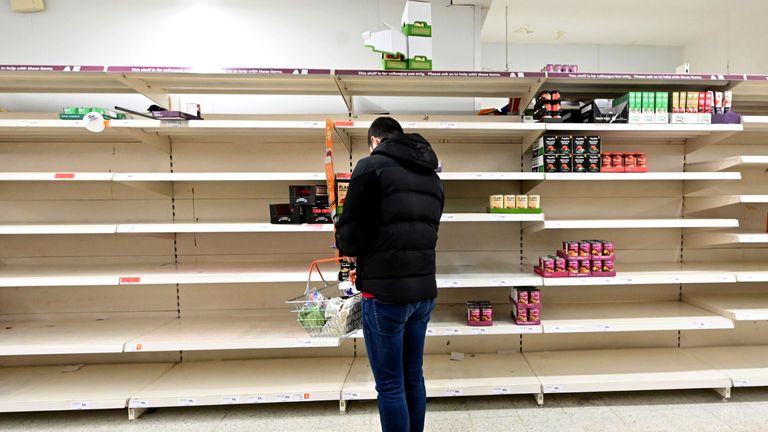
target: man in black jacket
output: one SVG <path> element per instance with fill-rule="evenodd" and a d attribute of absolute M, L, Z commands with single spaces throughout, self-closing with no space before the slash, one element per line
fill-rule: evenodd
<path fill-rule="evenodd" d="M 357 258 L 357 287 L 363 294 L 363 329 L 368 356 L 376 383 L 382 431 L 418 432 L 423 430 L 426 406 L 426 395 L 422 368 L 426 329 L 437 298 L 435 253 L 439 224 L 444 206 L 444 194 L 441 182 L 436 172 L 438 160 L 429 143 L 418 134 L 404 134 L 398 122 L 391 118 L 381 117 L 374 121 L 368 130 L 368 142 L 371 155 L 359 161 L 352 175 L 342 214 L 337 224 L 336 243 L 341 255 Z"/>

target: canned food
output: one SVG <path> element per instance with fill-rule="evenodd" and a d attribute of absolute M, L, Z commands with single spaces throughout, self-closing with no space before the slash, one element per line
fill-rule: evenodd
<path fill-rule="evenodd" d="M 611 153 L 612 157 L 611 166 L 614 167 L 619 168 L 624 166 L 624 155 L 621 153 Z"/>
<path fill-rule="evenodd" d="M 635 168 L 636 166 L 636 158 L 635 154 L 631 153 L 626 153 L 624 157 L 624 166 L 627 168 Z"/>
<path fill-rule="evenodd" d="M 612 153 L 603 153 L 602 158 L 602 162 L 601 164 L 603 168 L 610 168 L 612 165 Z"/>
<path fill-rule="evenodd" d="M 636 166 L 639 168 L 645 168 L 647 165 L 647 161 L 646 154 L 644 153 L 637 153 L 635 154 L 636 158 Z"/>

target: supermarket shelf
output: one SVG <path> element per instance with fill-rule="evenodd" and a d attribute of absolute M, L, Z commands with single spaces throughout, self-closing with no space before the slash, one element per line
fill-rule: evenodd
<path fill-rule="evenodd" d="M 241 263 L 197 264 L 174 264 L 147 266 L 95 266 L 91 265 L 49 266 L 0 266 L 0 287 L 47 286 L 107 286 L 130 285 L 193 284 L 236 283 L 264 283 L 307 282 L 309 262 Z M 325 274 L 336 274 L 339 267 L 332 265 L 320 265 Z M 320 281 L 316 271 L 313 275 L 313 281 Z"/>
<path fill-rule="evenodd" d="M 24 225 L 0 225 L 0 235 L 52 234 L 113 234 L 117 232 L 117 225 L 113 224 L 101 224 L 79 225 L 72 224 L 62 225 L 46 225 L 26 224 Z"/>
<path fill-rule="evenodd" d="M 503 272 L 499 270 L 516 270 L 512 268 L 505 269 L 476 267 L 474 266 L 463 266 L 444 266 L 438 267 L 436 276 L 438 288 L 487 287 L 537 286 L 542 286 L 542 278 L 532 272 L 521 272 L 519 267 L 515 273 L 509 272 Z"/>
<path fill-rule="evenodd" d="M 760 115 L 762 116 L 743 116 L 742 121 L 745 131 L 750 132 L 761 132 L 768 131 L 768 116 Z"/>
<path fill-rule="evenodd" d="M 741 173 L 737 172 L 649 172 L 647 173 L 545 173 L 545 180 L 552 181 L 668 181 L 685 180 L 689 181 L 704 180 L 741 180 Z"/>
<path fill-rule="evenodd" d="M 554 278 L 543 278 L 543 286 L 573 286 L 628 285 L 704 283 L 737 283 L 736 269 L 740 268 L 739 264 L 731 263 L 719 263 L 715 266 L 706 264 L 699 265 L 687 264 L 651 263 L 639 265 L 629 265 L 618 263 L 616 277 L 576 277 Z"/>
<path fill-rule="evenodd" d="M 745 294 L 729 293 L 727 294 L 683 294 L 683 301 L 736 321 L 747 321 L 768 320 L 768 296 L 761 294 Z"/>
<path fill-rule="evenodd" d="M 400 121 L 404 131 L 408 133 L 419 133 L 431 142 L 452 143 L 481 142 L 485 144 L 523 144 L 528 145 L 537 139 L 545 130 L 545 125 L 541 123 L 524 123 L 508 121 L 499 121 L 499 117 L 492 117 L 484 119 L 476 117 L 462 116 L 450 121 Z M 335 123 L 336 130 L 349 136 L 352 140 L 365 142 L 367 138 L 367 131 L 373 121 L 361 120 L 339 121 Z"/>
<path fill-rule="evenodd" d="M 636 331 L 687 330 L 702 329 L 724 329 L 735 328 L 732 321 L 719 315 L 676 301 L 666 302 L 629 302 L 573 303 L 567 304 L 547 303 L 542 320 L 543 333 L 625 332 Z"/>
<path fill-rule="evenodd" d="M 715 389 L 731 388 L 731 382 L 728 376 L 706 365 L 685 351 L 675 348 L 647 348 L 639 349 L 565 351 L 539 352 L 525 353 L 524 356 L 541 383 L 545 394 L 560 393 L 688 389 L 710 388 Z"/>
<path fill-rule="evenodd" d="M 521 354 L 516 353 L 508 355 L 488 354 L 466 354 L 463 361 L 451 361 L 449 354 L 439 354 L 425 355 L 423 367 L 427 397 L 445 397 L 520 394 L 538 394 L 542 392 L 539 382 Z M 342 400 L 365 400 L 376 399 L 375 385 L 367 358 L 357 357 L 343 387 Z"/>
<path fill-rule="evenodd" d="M 111 181 L 113 177 L 113 173 L 69 172 L 2 172 L 0 175 L 0 181 L 88 181 Z"/>
<path fill-rule="evenodd" d="M 0 334 L 0 355 L 6 356 L 17 355 L 85 354 L 100 353 L 122 353 L 125 342 L 153 329 L 157 328 L 173 320 L 173 318 L 149 317 L 144 316 L 131 318 L 109 317 L 72 318 L 63 313 L 29 321 L 2 321 L 3 330 Z"/>
<path fill-rule="evenodd" d="M 727 347 L 716 347 L 688 348 L 684 350 L 709 366 L 727 375 L 731 380 L 733 387 L 761 387 L 768 386 L 768 368 L 765 361 L 768 356 L 768 346 L 729 346 Z"/>
<path fill-rule="evenodd" d="M 137 137 L 126 134 L 117 128 L 110 127 L 99 133 L 92 133 L 85 128 L 86 122 L 79 120 L 32 119 L 0 119 L 0 142 L 52 142 L 92 141 L 101 142 L 137 142 L 141 140 Z"/>
<path fill-rule="evenodd" d="M 222 405 L 309 401 L 339 400 L 345 378 L 352 365 L 352 357 L 346 358 L 296 358 L 195 362 L 185 362 L 175 365 L 171 370 L 149 385 L 134 393 L 129 402 L 130 407 L 141 408 L 207 405 Z"/>
<path fill-rule="evenodd" d="M 117 225 L 117 233 L 134 233 L 138 234 L 155 233 L 233 233 L 256 232 L 332 232 L 334 228 L 333 224 L 303 224 L 297 225 L 281 224 L 259 223 L 177 223 L 162 224 L 123 224 Z"/>
<path fill-rule="evenodd" d="M 456 180 L 526 180 L 541 181 L 545 179 L 545 175 L 542 173 L 528 172 L 443 172 L 438 173 L 440 178 L 445 181 Z"/>
<path fill-rule="evenodd" d="M 438 304 L 433 313 L 427 329 L 427 336 L 454 336 L 471 335 L 476 336 L 495 335 L 537 334 L 542 332 L 542 326 L 517 326 L 511 319 L 512 304 L 494 304 L 494 318 L 493 325 L 485 327 L 481 326 L 475 327 L 467 325 L 467 311 L 466 304 Z M 354 338 L 363 338 L 363 330 L 358 330 L 348 336 Z"/>
<path fill-rule="evenodd" d="M 111 180 L 117 182 L 208 182 L 227 181 L 232 182 L 253 181 L 326 181 L 325 174 L 318 172 L 314 173 L 306 172 L 221 172 L 181 173 L 175 172 L 173 173 L 115 173 Z"/>
<path fill-rule="evenodd" d="M 534 214 L 514 214 L 492 213 L 444 213 L 441 218 L 441 222 L 521 222 L 544 221 L 544 213 Z"/>
<path fill-rule="evenodd" d="M 694 196 L 688 196 L 685 205 L 686 211 L 691 212 L 701 211 L 733 205 L 745 203 L 746 204 L 768 204 L 768 195 L 728 195 L 724 196 L 712 196 L 708 197 Z"/>
<path fill-rule="evenodd" d="M 703 247 L 727 245 L 758 244 L 768 243 L 768 234 L 760 233 L 725 233 L 714 232 L 710 233 L 699 233 L 686 236 L 685 243 L 686 247 Z"/>
<path fill-rule="evenodd" d="M 741 156 L 737 156 L 726 158 L 722 160 L 689 164 L 688 167 L 693 167 L 703 171 L 720 171 L 729 169 L 735 167 L 745 167 L 768 166 L 768 156 L 759 156 L 743 155 Z"/>
<path fill-rule="evenodd" d="M 623 220 L 549 220 L 535 224 L 525 229 L 528 232 L 534 232 L 546 229 L 619 229 L 660 228 L 719 228 L 738 227 L 739 222 L 738 219 L 625 219 Z"/>
<path fill-rule="evenodd" d="M 297 315 L 286 308 L 248 311 L 229 311 L 225 313 L 212 313 L 199 316 L 187 316 L 167 322 L 163 325 L 129 339 L 125 339 L 125 352 L 135 352 L 253 349 L 289 348 L 300 347 L 338 347 L 341 340 L 337 337 L 310 337 L 297 321 Z"/>
<path fill-rule="evenodd" d="M 5 367 L 0 369 L 0 383 L 4 391 L 0 394 L 0 412 L 47 411 L 58 411 L 92 409 L 120 409 L 126 407 L 131 396 L 144 387 L 157 379 L 173 367 L 171 363 L 155 363 L 151 364 L 129 363 L 127 364 L 99 364 L 79 366 Z"/>

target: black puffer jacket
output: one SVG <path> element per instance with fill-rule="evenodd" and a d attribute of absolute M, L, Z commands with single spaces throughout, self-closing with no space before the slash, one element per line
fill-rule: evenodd
<path fill-rule="evenodd" d="M 427 141 L 418 134 L 406 134 L 383 140 L 370 156 L 359 161 L 352 175 L 342 214 L 337 224 L 336 243 L 339 250 L 345 256 L 357 257 L 357 288 L 384 302 L 402 304 L 431 299 L 437 297 L 435 253 L 439 224 L 444 205 L 444 194 L 441 182 L 435 171 L 438 165 L 437 156 Z"/>

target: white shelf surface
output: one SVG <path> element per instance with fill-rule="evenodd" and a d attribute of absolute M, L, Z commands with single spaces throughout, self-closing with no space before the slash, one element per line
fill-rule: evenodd
<path fill-rule="evenodd" d="M 524 356 L 541 383 L 545 394 L 595 392 L 717 388 L 729 388 L 732 382 L 728 376 L 706 365 L 691 355 L 677 348 L 644 348 L 636 349 L 566 351 L 537 352 L 525 353 Z"/>
<path fill-rule="evenodd" d="M 112 180 L 117 182 L 210 182 L 226 181 L 230 182 L 253 181 L 326 181 L 325 173 L 315 172 L 211 172 L 187 173 L 176 173 L 115 173 Z"/>
<path fill-rule="evenodd" d="M 612 220 L 606 219 L 604 220 L 548 220 L 534 225 L 527 230 L 532 231 L 537 231 L 543 229 L 624 229 L 669 228 L 719 228 L 738 227 L 739 222 L 738 219 L 630 219 Z"/>
<path fill-rule="evenodd" d="M 719 263 L 715 265 L 697 265 L 658 263 L 628 265 L 620 263 L 617 268 L 617 275 L 613 277 L 576 277 L 554 278 L 543 278 L 543 286 L 583 286 L 606 285 L 637 285 L 660 284 L 709 283 L 737 283 L 736 272 L 737 264 Z"/>
<path fill-rule="evenodd" d="M 333 224 L 303 224 L 299 225 L 260 223 L 160 223 L 156 224 L 121 224 L 117 226 L 117 233 L 212 233 L 271 232 L 332 232 L 334 228 Z"/>
<path fill-rule="evenodd" d="M 552 181 L 673 181 L 686 180 L 690 181 L 699 180 L 741 180 L 741 173 L 737 172 L 649 172 L 647 173 L 545 173 L 545 180 Z"/>
<path fill-rule="evenodd" d="M 469 335 L 473 336 L 496 335 L 537 334 L 542 333 L 542 326 L 538 325 L 526 326 L 518 326 L 511 319 L 511 304 L 493 304 L 494 320 L 492 326 L 467 326 L 467 313 L 466 304 L 438 304 L 433 313 L 427 329 L 427 336 L 456 336 Z M 358 330 L 349 336 L 355 338 L 363 338 L 363 330 Z"/>
<path fill-rule="evenodd" d="M 751 294 L 723 293 L 721 294 L 683 294 L 683 301 L 736 321 L 747 321 L 768 320 L 768 295 L 762 294 Z"/>
<path fill-rule="evenodd" d="M 686 240 L 686 245 L 690 247 L 702 247 L 720 245 L 762 244 L 768 243 L 768 234 L 762 233 L 722 233 L 716 232 L 714 233 L 702 233 L 690 238 Z"/>
<path fill-rule="evenodd" d="M 44 320 L 18 321 L 0 321 L 3 327 L 0 337 L 0 355 L 36 355 L 114 353 L 123 352 L 124 343 L 173 320 L 171 318 L 149 317 L 119 318 L 69 318 L 65 316 L 50 316 Z"/>
<path fill-rule="evenodd" d="M 21 182 L 32 181 L 101 181 L 111 181 L 113 177 L 113 173 L 85 172 L 2 172 L 0 175 L 0 181 L 17 181 Z"/>
<path fill-rule="evenodd" d="M 714 347 L 688 348 L 684 350 L 701 361 L 725 374 L 731 379 L 733 387 L 761 387 L 768 386 L 768 366 L 765 361 L 768 356 L 768 346 L 730 346 L 726 347 Z"/>
<path fill-rule="evenodd" d="M 720 171 L 735 167 L 751 167 L 768 166 L 768 156 L 752 155 L 743 155 L 739 156 L 729 157 L 718 161 L 714 161 L 698 163 L 687 165 L 690 167 L 694 167 L 701 170 L 708 171 Z"/>
<path fill-rule="evenodd" d="M 438 267 L 436 276 L 438 288 L 489 287 L 535 286 L 542 286 L 542 278 L 532 272 L 521 272 L 519 268 L 508 268 L 517 272 L 504 272 L 499 268 L 489 268 L 458 265 L 460 266 L 442 266 Z"/>
<path fill-rule="evenodd" d="M 118 225 L 114 224 L 74 224 L 54 225 L 32 224 L 18 224 L 14 225 L 0 225 L 0 235 L 24 235 L 67 234 L 112 234 L 117 233 Z"/>
<path fill-rule="evenodd" d="M 540 394 L 541 388 L 539 382 L 521 354 L 516 353 L 508 355 L 488 354 L 466 354 L 463 361 L 453 361 L 448 354 L 429 354 L 424 356 L 424 374 L 427 397 L 475 396 L 515 394 Z M 344 385 L 341 399 L 348 400 L 368 400 L 376 398 L 375 384 L 368 360 L 360 356 L 355 361 Z"/>
<path fill-rule="evenodd" d="M 134 394 L 130 399 L 129 406 L 139 408 L 205 405 L 221 405 L 309 401 L 339 400 L 345 378 L 351 367 L 352 357 L 348 358 L 297 358 L 188 362 L 178 364 L 162 377 Z"/>
<path fill-rule="evenodd" d="M 14 367 L 0 368 L 0 386 L 3 390 L 0 394 L 0 412 L 49 411 L 58 411 L 92 409 L 118 409 L 125 408 L 130 397 L 168 371 L 173 365 L 169 363 L 156 363 L 150 364 L 129 363 L 75 366 Z"/>
<path fill-rule="evenodd" d="M 760 131 L 768 131 L 768 116 L 760 115 L 761 116 L 754 115 L 752 116 L 743 116 L 742 119 L 743 126 L 745 131 L 751 132 Z"/>
<path fill-rule="evenodd" d="M 538 181 L 546 179 L 544 173 L 532 172 L 442 172 L 438 174 L 441 179 L 445 181 L 454 180 L 529 180 Z"/>
<path fill-rule="evenodd" d="M 586 123 L 547 123 L 545 128 L 549 131 L 580 132 L 589 132 L 601 135 L 615 133 L 663 133 L 671 135 L 681 135 L 687 137 L 692 137 L 714 133 L 725 132 L 739 132 L 745 129 L 743 126 L 738 124 L 638 124 L 618 123 L 608 124 Z"/>
<path fill-rule="evenodd" d="M 542 315 L 542 324 L 544 333 L 577 333 L 682 330 L 709 329 L 729 329 L 735 327 L 731 320 L 718 315 L 678 301 L 668 301 L 666 302 L 631 302 L 575 303 L 566 304 L 546 303 Z"/>
<path fill-rule="evenodd" d="M 149 352 L 172 351 L 291 348 L 298 347 L 338 347 L 340 343 L 339 337 L 310 337 L 297 321 L 297 314 L 287 308 L 252 311 L 233 311 L 197 316 L 191 316 L 173 320 L 131 339 L 126 339 L 125 352 Z"/>
<path fill-rule="evenodd" d="M 444 213 L 441 218 L 441 222 L 527 222 L 544 221 L 544 213 L 534 214 L 516 214 L 494 213 Z"/>

